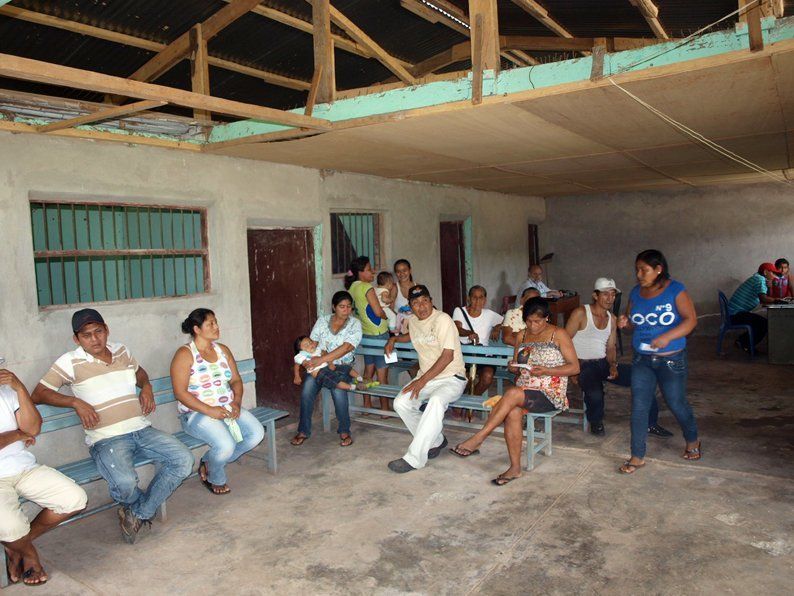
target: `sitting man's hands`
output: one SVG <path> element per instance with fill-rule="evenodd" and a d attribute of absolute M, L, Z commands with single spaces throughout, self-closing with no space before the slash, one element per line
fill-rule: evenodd
<path fill-rule="evenodd" d="M 156 405 L 151 384 L 147 382 L 141 389 L 139 399 L 144 416 L 148 415 L 155 411 Z"/>
<path fill-rule="evenodd" d="M 94 408 L 84 401 L 78 398 L 74 398 L 72 406 L 80 419 L 84 428 L 89 429 L 93 429 L 99 422 L 99 416 Z"/>

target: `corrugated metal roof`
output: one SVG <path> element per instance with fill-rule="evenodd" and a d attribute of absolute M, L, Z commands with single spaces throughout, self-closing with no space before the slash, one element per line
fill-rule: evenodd
<path fill-rule="evenodd" d="M 14 0 L 14 6 L 166 44 L 227 5 L 223 0 Z M 0 52 L 126 77 L 152 57 L 152 52 L 28 22 L 0 16 Z M 309 81 L 313 71 L 312 35 L 251 12 L 236 21 L 208 43 L 211 55 L 291 77 Z M 333 4 L 392 55 L 411 63 L 422 61 L 466 39 L 441 23 L 432 24 L 403 8 L 398 0 L 333 0 Z M 627 0 L 539 0 L 553 18 L 578 37 L 652 37 L 651 30 L 637 8 Z M 272 107 L 291 108 L 305 104 L 306 93 L 268 84 L 256 78 L 217 68 L 211 68 L 211 87 L 213 95 Z M 736 0 L 655 0 L 659 8 L 659 20 L 671 36 L 684 36 L 736 9 Z M 379 62 L 337 49 L 335 54 L 338 89 L 362 87 L 391 78 L 393 74 Z M 500 32 L 504 35 L 555 35 L 510 0 L 499 0 Z M 2 87 L 99 102 L 100 94 L 28 83 L 0 80 Z M 304 0 L 264 0 L 262 4 L 310 22 L 311 6 Z M 185 60 L 161 77 L 157 82 L 187 90 L 190 86 L 188 65 Z M 543 62 L 567 58 L 573 54 L 538 52 L 531 54 Z M 446 68 L 446 71 L 468 67 L 468 60 Z M 450 0 L 467 11 L 468 0 Z M 788 12 L 794 11 L 794 0 L 786 1 Z M 736 18 L 722 24 L 721 28 L 731 27 Z M 337 35 L 346 35 L 335 26 Z"/>

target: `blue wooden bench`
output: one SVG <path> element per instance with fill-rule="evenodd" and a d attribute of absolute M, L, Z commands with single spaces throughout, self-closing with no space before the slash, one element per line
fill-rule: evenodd
<path fill-rule="evenodd" d="M 562 412 L 554 411 L 546 413 L 529 413 L 526 418 L 525 436 L 527 437 L 526 470 L 532 470 L 535 465 L 535 455 L 543 451 L 547 456 L 552 454 L 552 420 Z M 514 351 L 512 346 L 499 343 L 492 343 L 488 346 L 461 345 L 465 363 L 481 365 L 485 364 L 504 369 L 513 357 Z M 488 395 L 463 394 L 451 407 L 486 413 L 491 409 L 482 405 Z M 355 353 L 359 355 L 382 355 L 385 344 L 383 339 L 364 338 Z M 382 385 L 362 391 L 352 391 L 355 393 L 393 399 L 398 395 L 402 385 Z M 399 362 L 415 363 L 418 357 L 411 343 L 396 343 L 395 348 Z M 323 427 L 326 432 L 330 431 L 333 404 L 330 391 L 324 390 L 322 405 Z M 395 412 L 355 405 L 351 401 L 350 405 L 351 419 L 354 413 L 370 413 L 378 416 L 399 417 Z M 355 417 L 358 422 L 395 428 L 392 425 L 374 417 Z M 462 421 L 445 419 L 445 424 L 460 427 L 478 429 L 483 425 Z M 542 421 L 542 430 L 536 430 L 535 421 Z"/>
<path fill-rule="evenodd" d="M 275 421 L 290 415 L 287 411 L 273 409 L 266 407 L 256 407 L 249 411 L 263 424 L 265 431 L 265 439 L 268 443 L 267 466 L 272 473 L 277 473 L 277 457 L 275 437 Z M 43 419 L 41 433 L 52 432 L 62 429 L 81 425 L 80 419 L 73 409 L 43 405 L 37 406 Z M 86 484 L 102 479 L 91 457 L 57 467 L 57 469 L 80 485 Z M 155 401 L 158 406 L 174 402 L 175 397 L 169 376 L 151 380 Z M 238 369 L 244 383 L 255 381 L 254 359 L 238 362 Z M 60 525 L 65 525 L 94 514 L 118 506 L 114 501 L 85 511 L 65 521 Z M 173 434 L 191 450 L 206 445 L 206 443 L 182 431 Z M 8 586 L 8 581 L 4 549 L 0 548 L 0 587 Z M 151 458 L 139 457 L 133 463 L 137 467 L 152 463 Z M 165 502 L 160 509 L 161 519 L 165 522 L 167 515 Z"/>

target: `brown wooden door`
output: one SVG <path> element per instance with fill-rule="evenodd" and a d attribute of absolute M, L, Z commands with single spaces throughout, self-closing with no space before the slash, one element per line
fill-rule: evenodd
<path fill-rule="evenodd" d="M 440 222 L 440 249 L 442 296 L 443 311 L 451 315 L 455 307 L 463 306 L 465 302 L 466 290 L 465 283 L 465 248 L 463 234 L 463 222 Z"/>
<path fill-rule="evenodd" d="M 253 353 L 256 364 L 256 383 L 257 405 L 276 406 L 297 415 L 299 409 L 300 388 L 292 384 L 293 342 L 299 335 L 308 335 L 316 319 L 316 289 L 313 245 L 311 231 L 307 229 L 275 229 L 271 230 L 248 230 L 249 277 L 253 344 Z"/>

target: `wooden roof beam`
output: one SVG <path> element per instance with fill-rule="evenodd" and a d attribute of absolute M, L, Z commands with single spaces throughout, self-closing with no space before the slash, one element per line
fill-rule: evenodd
<path fill-rule="evenodd" d="M 415 76 L 420 77 L 424 76 L 437 70 L 467 59 L 471 58 L 471 42 L 467 41 L 455 45 L 415 65 L 413 72 Z"/>
<path fill-rule="evenodd" d="M 600 38 L 565 38 L 546 36 L 500 36 L 500 47 L 504 50 L 549 51 L 583 51 L 590 50 Z M 660 43 L 660 40 L 653 38 L 627 38 L 618 37 L 614 38 L 605 38 L 608 42 L 608 46 L 616 51 L 639 48 Z"/>
<path fill-rule="evenodd" d="M 513 2 L 540 22 L 545 26 L 556 34 L 561 37 L 571 38 L 575 37 L 569 31 L 553 18 L 551 17 L 546 9 L 534 0 L 512 0 Z"/>
<path fill-rule="evenodd" d="M 129 78 L 138 81 L 150 81 L 155 80 L 188 55 L 191 49 L 190 38 L 190 30 L 181 35 L 132 74 Z M 261 0 L 233 0 L 202 23 L 201 31 L 205 42 L 213 38 L 224 29 L 259 4 Z"/>
<path fill-rule="evenodd" d="M 174 88 L 117 77 L 113 76 L 0 53 L 0 75 L 10 78 L 141 99 L 164 101 L 176 105 L 249 119 L 288 126 L 325 130 L 331 129 L 333 125 L 329 121 L 266 107 L 211 96 L 207 96 Z"/>
<path fill-rule="evenodd" d="M 0 7 L 0 15 L 79 34 L 154 52 L 160 52 L 166 48 L 165 44 L 85 24 L 11 6 Z M 209 55 L 207 60 L 211 66 L 235 72 L 260 79 L 267 83 L 297 90 L 306 91 L 310 89 L 310 82 L 281 75 Z"/>
<path fill-rule="evenodd" d="M 638 8 L 640 12 L 645 19 L 657 38 L 668 40 L 669 36 L 661 24 L 658 19 L 659 10 L 652 0 L 630 0 L 631 4 Z"/>
<path fill-rule="evenodd" d="M 336 90 L 335 63 L 333 40 L 331 35 L 330 0 L 315 0 L 312 4 L 312 15 L 314 27 L 313 41 L 314 63 L 314 78 L 312 88 L 310 92 L 310 100 L 307 104 L 308 114 L 310 114 L 315 102 L 330 103 L 335 100 Z"/>
<path fill-rule="evenodd" d="M 56 121 L 46 125 L 38 126 L 37 128 L 39 132 L 46 133 L 72 128 L 82 125 L 94 123 L 106 120 L 117 119 L 126 116 L 166 105 L 167 101 L 155 100 L 146 100 L 123 106 L 119 106 L 107 109 L 101 109 L 97 111 L 66 120 Z"/>

